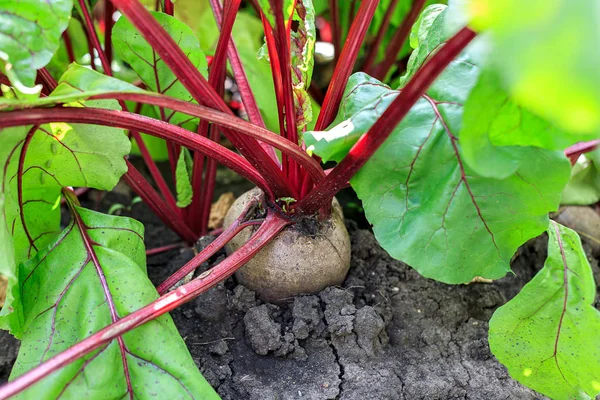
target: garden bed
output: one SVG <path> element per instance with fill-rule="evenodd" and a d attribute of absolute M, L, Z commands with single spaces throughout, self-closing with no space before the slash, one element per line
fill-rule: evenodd
<path fill-rule="evenodd" d="M 532 240 L 519 251 L 513 262 L 514 274 L 492 283 L 451 286 L 425 279 L 406 265 L 391 258 L 378 244 L 369 230 L 360 229 L 355 221 L 346 220 L 352 239 L 352 266 L 343 287 L 329 287 L 318 295 L 297 297 L 280 306 L 262 303 L 254 294 L 231 278 L 171 314 L 193 357 L 205 377 L 224 399 L 441 399 L 462 398 L 485 399 L 536 399 L 541 397 L 513 380 L 491 354 L 487 342 L 488 321 L 495 309 L 517 294 L 545 262 L 547 239 Z M 178 249 L 148 257 L 148 271 L 153 282 L 157 285 L 194 255 L 191 249 Z M 149 249 L 176 242 L 178 237 L 166 229 L 142 203 L 132 206 L 131 216 L 143 222 L 146 228 L 146 244 Z M 0 332 L 0 381 L 5 381 L 16 356 L 18 343 L 5 332 Z M 129 204 L 131 197 L 126 194 L 111 193 L 99 202 L 93 191 L 88 197 L 88 207 L 106 211 L 114 203 Z M 600 275 L 596 260 L 589 257 L 598 282 Z M 233 182 L 236 195 L 247 189 Z M 224 254 L 217 254 L 210 262 L 217 263 Z M 232 189 L 223 183 L 221 190 Z M 204 264 L 197 273 L 210 267 Z"/>

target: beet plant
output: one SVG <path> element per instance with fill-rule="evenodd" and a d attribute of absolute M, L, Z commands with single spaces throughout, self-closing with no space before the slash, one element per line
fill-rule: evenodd
<path fill-rule="evenodd" d="M 555 399 L 594 398 L 600 391 L 600 314 L 593 306 L 596 286 L 578 234 L 548 218 L 558 208 L 574 159 L 596 146 L 600 122 L 599 6 L 582 0 L 530 1 L 461 0 L 446 5 L 416 0 L 257 0 L 209 0 L 219 32 L 196 34 L 203 27 L 184 0 L 144 3 L 135 0 L 26 0 L 0 3 L 0 67 L 3 96 L 0 101 L 0 153 L 2 185 L 0 195 L 0 274 L 9 280 L 0 325 L 22 341 L 10 382 L 0 388 L 0 398 L 218 398 L 198 370 L 168 313 L 232 275 L 267 300 L 279 302 L 297 294 L 314 293 L 343 281 L 350 263 L 350 243 L 335 195 L 349 184 L 357 192 L 378 241 L 392 256 L 410 265 L 425 277 L 449 284 L 465 284 L 481 278 L 493 280 L 510 273 L 510 260 L 523 243 L 547 231 L 549 255 L 543 268 L 515 298 L 497 310 L 490 322 L 489 341 L 492 352 L 518 382 Z M 122 178 L 170 229 L 190 245 L 207 233 L 217 165 L 225 166 L 257 186 L 232 206 L 219 237 L 156 289 L 147 277 L 143 225 L 130 218 L 102 214 L 82 207 L 75 188 L 112 189 Z M 313 81 L 316 35 L 331 36 L 336 66 L 324 95 Z M 175 285 L 226 245 L 229 257 L 196 278 L 172 290 Z M 265 43 L 257 52 L 247 44 L 251 29 L 236 23 L 243 18 L 257 26 Z M 132 145 L 145 163 L 151 182 L 128 161 Z M 242 104 L 226 101 L 225 80 L 234 81 Z M 157 159 L 168 160 L 175 189 L 171 188 L 157 166 Z M 317 32 L 316 19 L 326 17 L 330 28 Z M 61 226 L 61 209 L 67 210 L 71 221 Z M 337 163 L 326 171 L 322 162 Z"/>

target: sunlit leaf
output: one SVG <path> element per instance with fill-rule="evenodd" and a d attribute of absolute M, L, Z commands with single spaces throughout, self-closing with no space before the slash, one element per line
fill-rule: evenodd
<path fill-rule="evenodd" d="M 489 31 L 492 35 L 494 47 L 492 58 L 494 65 L 509 86 L 514 98 L 528 108 L 565 129 L 596 136 L 600 129 L 600 49 L 598 45 L 600 41 L 600 2 L 584 0 L 557 0 L 553 1 L 535 0 L 528 1 L 512 0 L 500 1 L 488 0 L 466 0 L 464 6 L 474 29 Z"/>
<path fill-rule="evenodd" d="M 502 179 L 512 174 L 518 169 L 521 162 L 536 155 L 536 147 L 557 150 L 562 150 L 571 145 L 585 139 L 585 137 L 558 129 L 550 123 L 517 104 L 506 92 L 501 86 L 499 77 L 494 71 L 486 70 L 480 76 L 476 84 L 465 103 L 462 128 L 460 133 L 461 141 L 461 147 L 466 163 L 480 175 Z"/>
<path fill-rule="evenodd" d="M 578 235 L 574 231 L 552 221 L 548 228 L 549 240 L 548 257 L 543 268 L 521 291 L 516 297 L 495 312 L 490 322 L 489 341 L 492 352 L 508 369 L 512 377 L 531 388 L 554 399 L 591 399 L 600 393 L 600 312 L 592 306 L 595 298 L 596 287 L 591 269 Z"/>

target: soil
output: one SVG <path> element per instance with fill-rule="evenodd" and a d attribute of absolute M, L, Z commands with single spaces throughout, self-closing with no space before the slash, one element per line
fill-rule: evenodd
<path fill-rule="evenodd" d="M 361 228 L 353 221 L 346 221 L 352 240 L 352 262 L 349 274 L 342 287 L 329 287 L 317 295 L 296 297 L 289 305 L 278 306 L 261 302 L 253 292 L 229 279 L 171 314 L 195 361 L 205 377 L 224 399 L 268 400 L 273 399 L 346 399 L 539 399 L 543 398 L 510 378 L 506 370 L 491 354 L 487 342 L 488 322 L 495 309 L 517 294 L 542 266 L 546 256 L 546 237 L 535 238 L 520 249 L 513 261 L 513 274 L 493 283 L 449 286 L 426 279 L 406 265 L 391 258 L 379 245 L 370 231 Z M 149 257 L 148 270 L 152 281 L 158 284 L 194 255 L 192 249 L 180 249 Z M 136 204 L 128 214 L 145 223 L 147 248 L 178 242 L 178 238 L 164 227 L 143 204 Z M 8 334 L 0 331 L 0 382 L 5 381 L 16 355 L 18 343 Z M 87 207 L 105 209 L 115 201 L 127 205 L 130 199 L 121 194 L 112 193 L 100 201 Z M 600 283 L 600 271 L 596 259 L 590 256 L 596 279 Z M 212 239 L 204 237 L 196 247 L 206 246 Z M 216 254 L 211 261 L 214 265 L 224 254 Z M 210 266 L 206 264 L 199 269 L 198 274 Z M 246 190 L 240 187 L 236 194 Z"/>

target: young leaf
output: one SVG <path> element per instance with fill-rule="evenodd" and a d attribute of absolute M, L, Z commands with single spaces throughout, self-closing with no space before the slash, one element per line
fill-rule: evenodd
<path fill-rule="evenodd" d="M 25 1 L 3 1 L 0 13 L 0 51 L 8 56 L 8 61 L 21 82 L 25 85 L 30 86 L 34 85 L 37 70 L 43 67 L 51 60 L 54 53 L 58 48 L 62 32 L 67 28 L 73 7 L 72 0 L 27 0 Z M 7 66 L 1 70 L 6 74 Z"/>
<path fill-rule="evenodd" d="M 539 0 L 530 1 L 508 0 L 500 2 L 492 0 L 466 0 L 466 13 L 471 17 L 471 26 L 477 30 L 490 30 L 494 45 L 492 56 L 493 64 L 508 85 L 516 100 L 537 114 L 555 123 L 563 129 L 596 136 L 600 125 L 600 48 L 597 44 L 600 40 L 600 14 L 597 2 L 585 0 L 557 0 L 550 2 Z"/>
<path fill-rule="evenodd" d="M 594 204 L 600 200 L 600 173 L 599 168 L 600 164 L 600 151 L 596 150 L 586 154 L 579 159 L 572 168 L 570 180 L 562 192 L 561 200 L 561 204 L 572 205 L 587 205 Z"/>
<path fill-rule="evenodd" d="M 152 47 L 126 18 L 119 18 L 113 29 L 113 42 L 115 51 L 119 57 L 128 63 L 140 77 L 149 90 L 194 103 L 193 97 L 176 77 Z M 152 14 L 186 54 L 203 76 L 207 77 L 207 64 L 205 55 L 201 49 L 198 40 L 191 29 L 184 23 L 166 14 L 154 12 Z M 173 124 L 181 126 L 185 124 L 193 130 L 199 119 L 187 115 L 162 109 L 157 110 L 162 119 Z"/>
<path fill-rule="evenodd" d="M 512 377 L 527 386 L 554 399 L 591 399 L 600 393 L 600 312 L 592 306 L 595 298 L 596 287 L 591 269 L 578 235 L 572 230 L 552 221 L 548 228 L 549 240 L 548 257 L 543 268 L 522 290 L 516 297 L 495 312 L 490 322 L 489 335 L 490 348 L 499 361 L 506 365 Z"/>
<path fill-rule="evenodd" d="M 135 220 L 96 213 L 71 204 L 72 220 L 55 242 L 20 267 L 19 278 L 21 287 L 25 329 L 17 361 L 11 375 L 13 379 L 107 325 L 155 300 L 158 296 L 146 273 L 142 225 Z M 110 398 L 187 398 L 218 399 L 217 395 L 200 374 L 169 315 L 164 315 L 126 334 L 100 349 L 68 365 L 21 393 L 20 398 L 50 399 L 67 398 L 105 399 Z"/>
<path fill-rule="evenodd" d="M 191 183 L 191 178 L 193 165 L 193 161 L 189 151 L 182 146 L 176 168 L 176 175 L 177 207 L 184 208 L 191 204 L 193 196 L 193 191 Z"/>
<path fill-rule="evenodd" d="M 466 163 L 479 174 L 483 176 L 502 179 L 514 173 L 518 168 L 522 160 L 536 156 L 534 147 L 556 150 L 562 150 L 572 144 L 585 140 L 584 136 L 572 134 L 558 129 L 548 122 L 540 118 L 517 104 L 501 87 L 499 76 L 494 71 L 484 70 L 465 103 L 462 127 L 460 132 L 461 142 L 461 147 Z"/>
<path fill-rule="evenodd" d="M 411 29 L 410 38 L 410 45 L 413 49 L 417 49 L 425 40 L 433 25 L 436 20 L 438 15 L 446 9 L 446 6 L 442 4 L 432 4 L 424 9 Z"/>
<path fill-rule="evenodd" d="M 447 6 L 442 4 L 433 4 L 424 9 L 421 15 L 412 29 L 410 41 L 411 46 L 416 45 L 409 59 L 406 72 L 400 79 L 400 86 L 404 86 L 433 51 L 437 50 L 437 47 L 453 34 L 449 31 L 446 25 L 445 16 L 447 12 Z"/>
<path fill-rule="evenodd" d="M 296 113 L 297 128 L 300 133 L 313 120 L 312 112 L 311 99 L 307 91 L 310 85 L 314 64 L 314 48 L 316 39 L 315 16 L 312 0 L 301 0 L 296 3 L 293 19 L 299 23 L 298 29 L 291 32 L 291 42 L 292 84 L 293 88 Z"/>
<path fill-rule="evenodd" d="M 460 137 L 463 104 L 480 73 L 468 48 L 453 61 L 415 105 L 389 138 L 350 182 L 363 202 L 367 218 L 371 222 L 378 241 L 393 256 L 411 265 L 425 276 L 448 283 L 465 283 L 478 276 L 494 279 L 501 277 L 510 270 L 509 262 L 516 249 L 527 240 L 543 232 L 547 225 L 547 212 L 557 209 L 560 191 L 568 179 L 569 163 L 561 152 L 533 149 L 534 156 L 522 161 L 518 169 L 504 180 L 486 178 L 477 174 L 463 160 Z M 368 130 L 399 93 L 388 89 L 380 82 L 365 78 L 358 86 L 348 89 L 341 113 L 354 112 L 351 117 L 342 122 L 345 126 L 332 141 L 321 140 L 315 143 L 315 153 L 322 155 L 320 148 L 338 147 L 330 152 L 338 159 L 353 142 Z M 422 43 L 429 49 L 437 49 L 443 39 L 435 29 Z"/>

